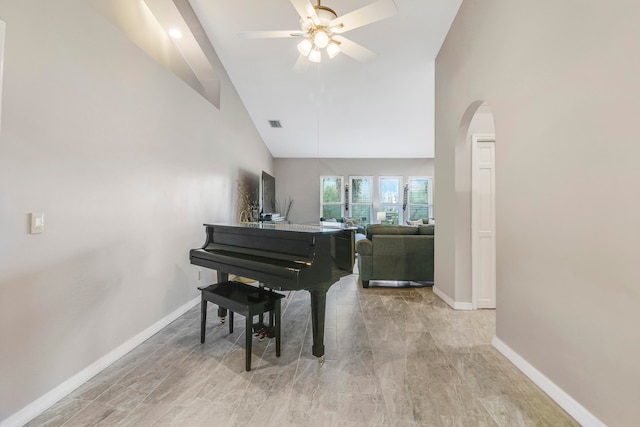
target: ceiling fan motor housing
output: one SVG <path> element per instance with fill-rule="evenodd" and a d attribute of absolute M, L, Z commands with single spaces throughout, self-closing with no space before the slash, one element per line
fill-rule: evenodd
<path fill-rule="evenodd" d="M 330 23 L 333 19 L 337 18 L 336 12 L 332 9 L 325 6 L 321 6 L 317 5 L 319 6 L 314 6 L 317 15 L 320 21 L 320 26 L 328 27 Z"/>

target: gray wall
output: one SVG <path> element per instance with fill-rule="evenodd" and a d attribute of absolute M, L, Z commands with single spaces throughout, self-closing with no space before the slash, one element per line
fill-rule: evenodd
<path fill-rule="evenodd" d="M 320 212 L 320 176 L 327 175 L 333 175 L 344 176 L 346 181 L 350 175 L 374 176 L 374 214 L 379 203 L 377 191 L 377 181 L 379 176 L 403 176 L 406 184 L 408 176 L 433 176 L 434 160 L 425 158 L 419 159 L 351 159 L 329 158 L 310 159 L 290 158 L 275 158 L 274 163 L 276 182 L 276 197 L 280 202 L 288 198 L 294 202 L 288 219 L 293 222 L 300 223 L 318 222 Z M 433 189 L 436 193 L 436 182 L 434 177 Z"/>
<path fill-rule="evenodd" d="M 637 118 L 640 114 L 640 47 L 640 2 L 558 1 L 516 2 L 509 0 L 464 1 L 436 62 L 436 170 L 439 186 L 434 198 L 438 211 L 438 238 L 436 242 L 436 284 L 454 300 L 459 299 L 455 286 L 456 220 L 460 214 L 455 192 L 456 145 L 464 139 L 474 110 L 485 100 L 493 110 L 496 131 L 497 259 L 497 337 L 602 421 L 611 426 L 632 426 L 640 419 L 640 331 L 640 274 L 635 261 L 640 250 L 638 182 L 640 178 Z"/>
<path fill-rule="evenodd" d="M 0 18 L 7 23 L 0 150 L 0 420 L 10 416 L 197 296 L 197 270 L 189 264 L 188 250 L 204 243 L 203 221 L 228 221 L 236 216 L 237 180 L 244 172 L 272 171 L 272 157 L 262 142 L 223 69 L 220 111 L 175 76 L 150 58 L 83 0 L 53 2 L 48 0 L 0 1 Z M 44 211 L 46 231 L 38 235 L 27 234 L 28 212 Z M 206 271 L 202 283 L 212 280 L 212 273 Z"/>

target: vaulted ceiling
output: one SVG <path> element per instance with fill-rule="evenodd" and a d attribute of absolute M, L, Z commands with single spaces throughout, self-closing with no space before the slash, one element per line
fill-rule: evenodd
<path fill-rule="evenodd" d="M 325 56 L 319 64 L 312 63 L 302 72 L 293 69 L 299 56 L 296 46 L 301 38 L 242 39 L 237 35 L 244 31 L 281 30 L 300 30 L 300 18 L 290 0 L 144 0 L 154 13 L 154 4 L 170 3 L 188 3 L 239 94 L 258 131 L 274 157 L 411 158 L 428 158 L 434 156 L 434 61 L 462 0 L 394 0 L 398 13 L 388 18 L 347 32 L 343 36 L 378 54 L 374 60 L 362 63 L 342 53 L 332 59 Z M 371 4 L 377 0 L 323 0 L 322 5 L 332 8 L 340 16 Z M 278 120 L 282 127 L 272 128 L 269 121 Z M 116 0 L 125 6 L 124 0 Z M 164 25 L 159 15 L 158 22 Z"/>

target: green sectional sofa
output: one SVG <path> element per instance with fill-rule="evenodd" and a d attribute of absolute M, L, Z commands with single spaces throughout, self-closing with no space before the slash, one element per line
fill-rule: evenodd
<path fill-rule="evenodd" d="M 372 224 L 366 228 L 366 238 L 357 242 L 356 249 L 358 256 L 358 268 L 363 287 L 368 289 L 370 280 L 428 281 L 433 283 L 434 271 L 434 225 L 409 226 Z"/>

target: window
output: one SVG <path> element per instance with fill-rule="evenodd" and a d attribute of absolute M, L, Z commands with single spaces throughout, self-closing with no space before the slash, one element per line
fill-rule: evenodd
<path fill-rule="evenodd" d="M 395 224 L 400 224 L 401 213 L 403 198 L 403 194 L 402 177 L 380 177 L 379 181 L 380 199 L 380 207 L 379 212 L 386 212 L 386 219 L 380 221 L 384 223 Z"/>
<path fill-rule="evenodd" d="M 371 218 L 373 195 L 373 191 L 372 187 L 373 179 L 371 176 L 352 176 L 350 179 L 349 204 L 350 214 L 348 215 L 362 225 L 371 223 Z"/>
<path fill-rule="evenodd" d="M 428 177 L 409 177 L 409 181 L 408 188 L 409 192 L 408 197 L 408 208 L 409 214 L 408 218 L 411 220 L 424 219 L 428 219 L 432 217 L 432 178 Z"/>
<path fill-rule="evenodd" d="M 338 219 L 343 217 L 344 197 L 344 183 L 343 177 L 339 176 L 320 176 L 321 190 L 320 199 L 321 205 L 321 209 L 320 216 L 323 218 L 334 218 Z"/>

